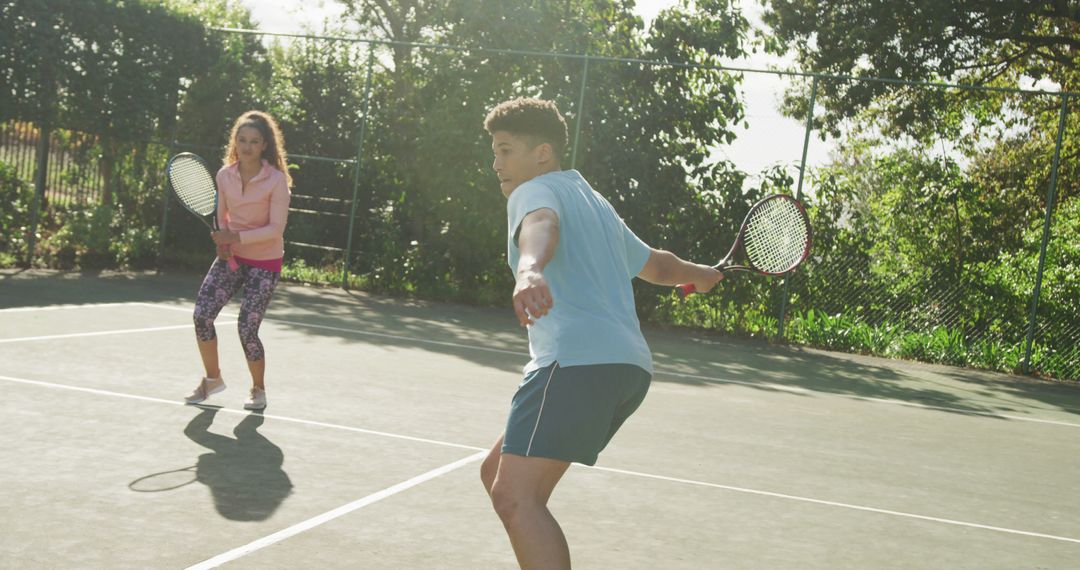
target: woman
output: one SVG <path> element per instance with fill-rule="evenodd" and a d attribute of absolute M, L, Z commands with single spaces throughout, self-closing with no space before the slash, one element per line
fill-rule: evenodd
<path fill-rule="evenodd" d="M 289 207 L 291 178 L 288 173 L 282 134 L 275 120 L 268 114 L 258 111 L 249 111 L 240 116 L 233 125 L 222 168 L 217 173 L 219 231 L 210 234 L 217 247 L 217 257 L 202 283 L 196 303 L 194 318 L 198 346 L 205 370 L 205 376 L 185 400 L 191 404 L 202 402 L 210 395 L 226 388 L 220 372 L 214 320 L 225 305 L 238 291 L 244 291 L 238 321 L 238 330 L 253 384 L 243 408 L 259 411 L 267 406 L 265 383 L 265 353 L 257 333 L 281 273 L 284 250 L 283 236 Z M 232 256 L 239 268 L 231 270 L 227 261 Z"/>

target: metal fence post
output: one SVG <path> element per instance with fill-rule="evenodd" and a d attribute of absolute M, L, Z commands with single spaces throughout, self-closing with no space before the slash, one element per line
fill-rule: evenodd
<path fill-rule="evenodd" d="M 1029 322 L 1023 364 L 1023 370 L 1029 374 L 1032 370 L 1031 356 L 1036 327 L 1037 313 L 1045 262 L 1046 252 L 1050 235 L 1058 169 L 1062 144 L 1069 98 L 1069 94 L 1063 94 L 1059 116 L 1059 122 L 1055 148 L 1052 162 L 1046 206 L 1046 213 L 1038 263 L 1035 284 L 1030 306 Z"/>
<path fill-rule="evenodd" d="M 577 117 L 575 123 L 575 131 L 572 150 L 570 169 L 576 168 L 576 164 L 581 126 L 584 118 L 584 98 L 585 98 L 589 64 L 589 56 L 585 56 L 584 60 L 583 73 L 577 109 Z"/>
<path fill-rule="evenodd" d="M 161 222 L 159 237 L 159 250 L 157 264 L 157 271 L 160 273 L 163 264 L 165 251 L 167 226 L 169 209 L 170 193 L 166 191 L 163 194 L 163 202 Z M 169 154 L 171 155 L 173 151 L 173 147 L 169 146 Z"/>
<path fill-rule="evenodd" d="M 166 237 L 169 208 L 169 204 L 171 200 L 171 192 L 167 190 L 162 194 L 163 202 L 161 224 L 159 236 L 159 251 L 157 263 L 157 270 L 160 274 L 165 253 Z M 173 155 L 177 139 L 179 104 L 180 97 L 178 91 L 174 107 L 174 122 L 167 152 L 170 158 Z M 168 185 L 168 180 L 163 180 L 164 184 Z"/>
<path fill-rule="evenodd" d="M 363 115 L 360 127 L 356 160 L 354 167 L 354 185 L 349 220 L 349 226 L 343 262 L 342 277 L 342 289 L 348 289 L 348 279 L 352 250 L 352 243 L 357 205 L 359 181 L 361 168 L 361 162 L 368 118 L 370 109 L 371 83 L 374 54 L 374 47 L 369 45 L 365 84 L 365 95 Z"/>
<path fill-rule="evenodd" d="M 36 151 L 34 193 L 34 199 L 31 214 L 31 220 L 26 261 L 26 267 L 31 268 L 36 247 L 36 235 L 41 203 L 46 191 L 47 174 L 50 146 L 50 129 L 48 123 L 44 121 L 39 124 L 39 135 Z"/>
<path fill-rule="evenodd" d="M 802 152 L 796 194 L 796 198 L 801 200 L 809 141 L 812 128 L 818 81 L 818 77 L 814 76 L 812 81 Z M 777 334 L 779 339 L 784 339 L 785 324 L 787 305 L 790 293 L 790 283 L 792 275 L 789 274 L 784 280 Z"/>

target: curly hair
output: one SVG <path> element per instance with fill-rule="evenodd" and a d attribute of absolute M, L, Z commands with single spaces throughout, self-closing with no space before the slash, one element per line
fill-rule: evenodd
<path fill-rule="evenodd" d="M 287 165 L 287 155 L 284 145 L 284 138 L 278 125 L 272 116 L 262 111 L 252 110 L 244 113 L 236 119 L 230 133 L 229 140 L 222 160 L 223 164 L 228 165 L 238 161 L 238 154 L 236 148 L 237 133 L 241 128 L 248 127 L 257 129 L 263 138 L 268 144 L 261 157 L 285 175 L 288 186 L 292 187 L 292 180 Z"/>
<path fill-rule="evenodd" d="M 484 125 L 487 132 L 492 135 L 497 131 L 504 131 L 533 139 L 534 145 L 548 142 L 552 147 L 557 158 L 561 157 L 568 145 L 568 132 L 566 122 L 554 102 L 533 98 L 516 98 L 499 104 L 488 113 Z"/>

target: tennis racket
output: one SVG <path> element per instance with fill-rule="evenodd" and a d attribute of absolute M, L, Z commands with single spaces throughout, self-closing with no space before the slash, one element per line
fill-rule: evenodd
<path fill-rule="evenodd" d="M 173 156 L 166 165 L 166 178 L 173 193 L 182 205 L 213 231 L 218 231 L 217 208 L 218 193 L 215 179 L 203 159 L 196 154 L 185 152 Z M 238 267 L 237 261 L 230 254 L 228 261 L 229 269 L 235 271 Z"/>
<path fill-rule="evenodd" d="M 792 272 L 808 257 L 812 242 L 812 231 L 804 205 L 790 196 L 777 194 L 766 197 L 753 205 L 744 220 L 735 241 L 726 257 L 712 267 L 722 271 L 746 271 L 771 276 L 778 276 Z M 681 299 L 697 291 L 693 283 L 676 286 L 677 293 Z M 735 264 L 736 255 L 745 258 L 745 264 Z"/>

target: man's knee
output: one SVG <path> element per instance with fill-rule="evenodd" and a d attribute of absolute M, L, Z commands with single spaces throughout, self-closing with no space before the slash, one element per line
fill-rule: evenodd
<path fill-rule="evenodd" d="M 521 513 L 523 509 L 523 502 L 520 495 L 508 485 L 501 483 L 495 483 L 490 490 L 490 494 L 493 507 L 495 511 L 504 524 L 511 525 Z"/>

